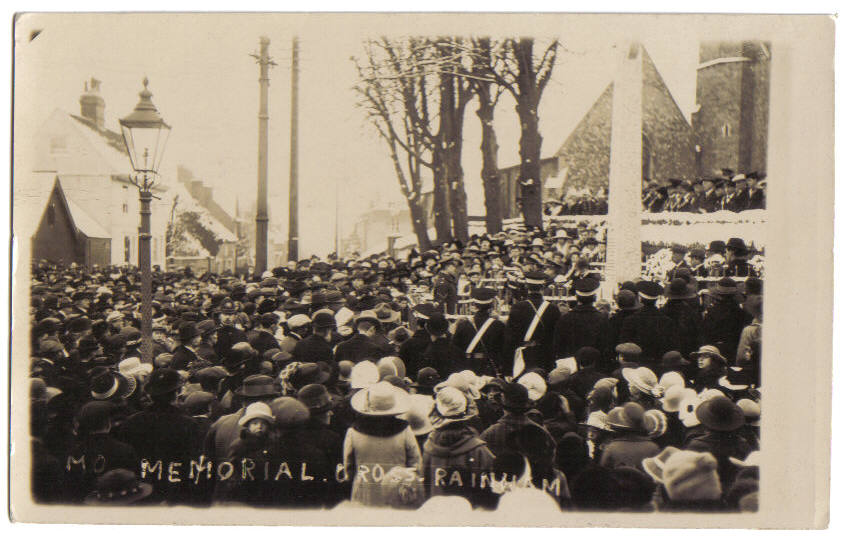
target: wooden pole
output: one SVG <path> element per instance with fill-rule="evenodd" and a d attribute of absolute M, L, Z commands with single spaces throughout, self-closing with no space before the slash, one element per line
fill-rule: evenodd
<path fill-rule="evenodd" d="M 267 198 L 268 150 L 268 101 L 269 67 L 274 64 L 268 55 L 269 39 L 263 36 L 260 40 L 260 56 L 255 56 L 260 67 L 259 89 L 260 88 L 258 152 L 258 184 L 256 222 L 255 273 L 260 275 L 267 270 L 268 203 Z"/>
<path fill-rule="evenodd" d="M 295 261 L 299 260 L 298 249 L 298 142 L 298 96 L 299 74 L 299 47 L 298 38 L 294 37 L 292 41 L 291 115 L 290 134 L 290 178 L 289 201 L 289 237 L 288 260 Z"/>

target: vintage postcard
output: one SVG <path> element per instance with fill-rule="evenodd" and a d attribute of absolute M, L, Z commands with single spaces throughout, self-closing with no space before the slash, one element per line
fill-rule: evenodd
<path fill-rule="evenodd" d="M 834 20 L 828 16 L 509 14 L 23 13 L 14 23 L 13 266 L 10 514 L 12 521 L 75 523 L 823 528 L 829 521 L 834 179 Z"/>

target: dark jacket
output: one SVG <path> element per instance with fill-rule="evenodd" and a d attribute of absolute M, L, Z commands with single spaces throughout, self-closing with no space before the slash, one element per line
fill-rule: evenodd
<path fill-rule="evenodd" d="M 95 489 L 96 481 L 99 476 L 108 471 L 121 468 L 138 472 L 139 462 L 133 449 L 129 444 L 118 441 L 111 435 L 107 433 L 95 433 L 82 438 L 73 448 L 64 463 L 68 475 L 69 483 L 76 484 L 74 488 L 79 495 L 76 501 L 82 501 L 85 496 Z"/>
<path fill-rule="evenodd" d="M 731 361 L 736 353 L 741 333 L 745 325 L 745 313 L 732 296 L 713 303 L 704 316 L 703 324 L 704 342 L 716 346 L 724 357 Z"/>
<path fill-rule="evenodd" d="M 230 325 L 224 325 L 217 330 L 217 341 L 214 347 L 215 352 L 222 360 L 227 357 L 233 345 L 240 342 L 248 342 L 246 333 L 242 330 Z"/>
<path fill-rule="evenodd" d="M 623 466 L 642 470 L 641 464 L 644 459 L 656 456 L 661 450 L 657 444 L 643 436 L 632 434 L 624 434 L 614 438 L 605 445 L 603 449 L 603 454 L 599 464 L 605 467 L 614 468 Z"/>
<path fill-rule="evenodd" d="M 481 474 L 492 470 L 494 455 L 477 435 L 475 431 L 462 421 L 446 425 L 432 432 L 423 449 L 423 474 L 428 496 L 441 495 L 457 495 L 466 498 L 475 506 L 482 505 L 489 506 L 488 499 L 483 499 L 479 496 L 491 495 L 490 491 L 472 485 L 472 475 L 475 474 L 477 482 Z M 456 471 L 461 478 L 461 484 L 453 476 Z"/>
<path fill-rule="evenodd" d="M 151 465 L 155 465 L 157 461 L 161 461 L 163 469 L 161 480 L 156 474 L 148 475 L 147 480 L 153 478 L 154 494 L 171 503 L 188 501 L 192 498 L 191 485 L 187 480 L 174 483 L 168 480 L 167 469 L 171 462 L 180 462 L 186 473 L 190 468 L 190 461 L 199 457 L 201 450 L 201 441 L 197 423 L 180 409 L 170 404 L 155 403 L 146 410 L 141 411 L 129 417 L 116 431 L 117 438 L 133 447 L 138 457 L 142 460 L 146 459 Z"/>
<path fill-rule="evenodd" d="M 187 370 L 190 365 L 200 359 L 197 353 L 196 353 L 184 345 L 178 345 L 173 351 L 173 359 L 170 367 L 177 370 Z"/>
<path fill-rule="evenodd" d="M 364 334 L 356 333 L 352 337 L 345 341 L 338 344 L 335 350 L 335 360 L 338 362 L 346 360 L 356 363 L 366 360 L 376 362 L 385 355 L 384 350 Z"/>
<path fill-rule="evenodd" d="M 608 317 L 590 304 L 578 304 L 572 310 L 561 315 L 555 326 L 555 358 L 573 357 L 580 348 L 587 346 L 593 347 L 598 350 L 604 355 L 608 354 L 610 329 Z"/>
<path fill-rule="evenodd" d="M 508 452 L 511 448 L 508 444 L 509 435 L 525 426 L 532 426 L 543 429 L 543 428 L 528 418 L 523 414 L 518 414 L 507 412 L 502 418 L 483 432 L 480 437 L 487 444 L 489 449 L 497 456 Z M 545 429 L 544 432 L 550 439 L 550 444 L 555 445 L 555 441 Z"/>
<path fill-rule="evenodd" d="M 718 462 L 718 472 L 723 490 L 727 492 L 733 481 L 738 468 L 728 459 L 732 457 L 743 460 L 749 455 L 752 449 L 743 436 L 736 432 L 723 432 L 706 430 L 703 432 L 690 438 L 684 445 L 684 449 L 711 453 Z"/>
<path fill-rule="evenodd" d="M 435 368 L 442 380 L 445 379 L 452 373 L 461 371 L 465 369 L 465 359 L 463 351 L 452 344 L 449 337 L 445 336 L 430 342 L 422 356 L 422 361 L 419 367 L 425 367 L 427 366 Z"/>
<path fill-rule="evenodd" d="M 669 301 L 658 311 L 671 319 L 676 323 L 678 330 L 680 349 L 677 350 L 685 357 L 700 348 L 702 340 L 702 320 L 697 311 L 688 304 L 685 300 L 674 299 Z"/>
<path fill-rule="evenodd" d="M 458 301 L 458 282 L 455 276 L 449 273 L 441 272 L 435 279 L 433 285 L 433 297 L 439 307 L 440 311 L 446 314 L 455 314 Z"/>
<path fill-rule="evenodd" d="M 550 304 L 546 309 L 531 338 L 532 345 L 539 348 L 528 353 L 524 352 L 524 359 L 528 368 L 536 366 L 549 370 L 554 363 L 554 343 L 556 324 L 559 317 L 559 311 L 555 304 Z M 506 324 L 507 332 L 504 363 L 512 365 L 516 348 L 524 345 L 524 337 L 535 316 L 536 312 L 544 299 L 540 296 L 535 295 L 526 300 L 515 303 L 512 307 Z"/>
<path fill-rule="evenodd" d="M 317 335 L 313 334 L 296 343 L 293 354 L 293 360 L 299 362 L 324 362 L 328 364 L 332 364 L 333 354 L 333 350 L 329 343 L 323 338 Z"/>
<path fill-rule="evenodd" d="M 257 351 L 260 356 L 266 351 L 272 349 L 279 349 L 279 344 L 274 335 L 267 330 L 254 330 L 247 333 L 248 341 L 253 348 Z"/>
<path fill-rule="evenodd" d="M 470 355 L 465 353 L 469 369 L 480 375 L 489 375 L 493 376 L 506 371 L 506 365 L 503 360 L 506 326 L 501 320 L 494 319 Z M 472 318 L 460 319 L 457 323 L 452 341 L 453 345 L 464 353 L 486 321 L 490 317 L 485 313 L 478 313 Z"/>
<path fill-rule="evenodd" d="M 624 321 L 619 338 L 622 342 L 631 342 L 639 345 L 642 350 L 641 362 L 648 366 L 655 367 L 667 351 L 679 350 L 677 327 L 673 320 L 659 312 L 655 305 L 645 304 L 640 311 L 630 316 Z"/>
<path fill-rule="evenodd" d="M 410 378 L 414 379 L 419 369 L 422 368 L 423 354 L 431 340 L 428 332 L 423 329 L 419 329 L 406 341 L 401 344 L 398 354 L 406 366 L 407 374 Z"/>

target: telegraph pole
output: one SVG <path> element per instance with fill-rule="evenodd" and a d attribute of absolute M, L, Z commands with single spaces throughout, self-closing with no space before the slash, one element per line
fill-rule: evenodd
<path fill-rule="evenodd" d="M 260 39 L 260 53 L 252 55 L 260 66 L 260 75 L 259 79 L 260 97 L 259 109 L 258 177 L 257 207 L 256 216 L 256 252 L 255 273 L 260 274 L 267 271 L 268 214 L 267 191 L 268 157 L 268 100 L 269 70 L 270 66 L 276 65 L 269 56 L 268 51 L 270 40 L 263 35 Z"/>
<path fill-rule="evenodd" d="M 299 260 L 298 251 L 298 139 L 298 102 L 299 70 L 299 46 L 298 39 L 295 35 L 292 41 L 291 107 L 290 158 L 290 178 L 289 201 L 289 237 L 288 260 L 295 261 Z"/>

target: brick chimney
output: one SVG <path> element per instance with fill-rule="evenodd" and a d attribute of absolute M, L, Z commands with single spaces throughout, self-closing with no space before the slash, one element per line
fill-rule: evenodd
<path fill-rule="evenodd" d="M 104 100 L 100 94 L 100 81 L 92 77 L 89 81 L 85 83 L 84 92 L 80 98 L 80 113 L 82 117 L 87 119 L 96 125 L 98 129 L 104 129 L 104 114 L 105 104 Z"/>

